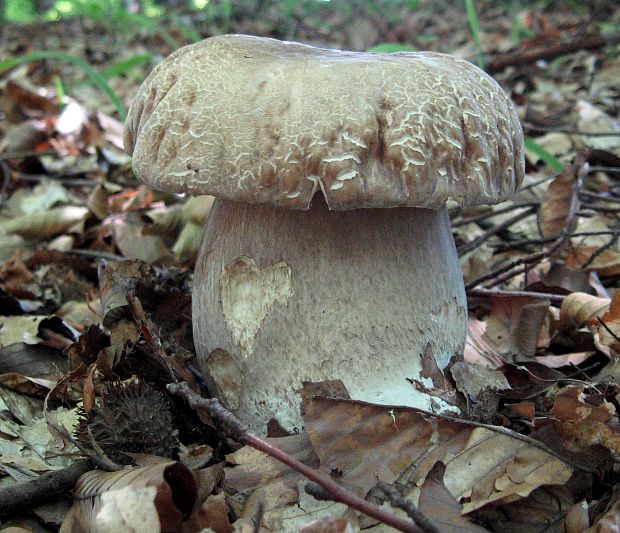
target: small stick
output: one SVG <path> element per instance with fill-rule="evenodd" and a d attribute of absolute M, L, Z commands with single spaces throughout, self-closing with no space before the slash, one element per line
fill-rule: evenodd
<path fill-rule="evenodd" d="M 461 256 L 479 247 L 490 237 L 506 229 L 516 223 L 536 213 L 537 209 L 533 207 L 520 213 L 497 225 L 491 227 L 482 234 L 471 241 L 470 241 L 457 248 L 458 255 Z"/>
<path fill-rule="evenodd" d="M 566 295 L 528 291 L 520 291 L 502 290 L 479 288 L 474 288 L 467 291 L 467 296 L 490 297 L 532 297 L 548 299 L 551 303 L 558 304 L 562 303 L 566 296 Z"/>
<path fill-rule="evenodd" d="M 179 384 L 168 384 L 167 388 L 170 393 L 184 398 L 193 410 L 205 410 L 220 426 L 230 438 L 242 444 L 250 446 L 270 456 L 300 473 L 326 490 L 333 500 L 344 504 L 378 520 L 383 523 L 405 533 L 424 533 L 420 528 L 411 522 L 398 517 L 354 494 L 323 475 L 254 434 L 232 413 L 223 407 L 218 399 L 204 399 L 190 389 L 186 382 Z"/>
<path fill-rule="evenodd" d="M 33 480 L 19 483 L 0 489 L 0 516 L 4 517 L 13 516 L 23 509 L 28 508 L 57 499 L 73 489 L 80 476 L 93 469 L 93 465 L 89 459 L 81 459 L 62 469 L 45 473 Z"/>
<path fill-rule="evenodd" d="M 406 512 L 409 517 L 426 533 L 441 533 L 441 532 L 433 523 L 433 522 L 422 513 L 413 502 L 404 498 L 400 492 L 390 485 L 384 482 L 380 482 L 378 486 L 386 495 L 389 499 L 392 506 L 400 509 Z"/>
<path fill-rule="evenodd" d="M 530 64 L 542 59 L 548 60 L 563 55 L 581 50 L 590 50 L 614 45 L 620 43 L 620 32 L 605 35 L 599 34 L 587 34 L 564 42 L 552 43 L 546 43 L 545 45 L 514 53 L 504 54 L 497 57 L 489 62 L 486 68 L 487 72 L 494 73 L 502 70 L 508 66 L 516 66 Z"/>

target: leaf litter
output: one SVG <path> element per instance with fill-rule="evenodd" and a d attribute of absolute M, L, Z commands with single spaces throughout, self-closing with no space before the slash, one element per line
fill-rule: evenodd
<path fill-rule="evenodd" d="M 194 411 L 166 391 L 167 383 L 185 381 L 196 394 L 205 390 L 194 359 L 191 323 L 192 268 L 212 199 L 158 193 L 136 184 L 121 139 L 122 125 L 113 101 L 104 101 L 73 65 L 44 59 L 3 70 L 0 79 L 0 172 L 2 177 L 0 227 L 0 509 L 6 527 L 40 531 L 279 531 L 392 531 L 390 527 L 348 506 L 321 497 L 302 475 L 270 456 L 229 439 L 206 411 Z M 520 62 L 542 43 L 576 42 L 584 20 L 597 21 L 601 14 L 552 13 L 541 7 L 526 7 L 516 17 L 482 6 L 480 44 L 498 81 L 512 94 L 528 137 L 525 185 L 514 199 L 494 207 L 449 208 L 468 292 L 469 334 L 463 362 L 454 365 L 448 379 L 435 382 L 435 394 L 466 405 L 467 419 L 457 419 L 399 406 L 381 406 L 350 400 L 340 383 L 305 384 L 302 391 L 306 431 L 290 436 L 271 426 L 268 442 L 362 498 L 408 521 L 408 512 L 380 486 L 387 484 L 441 531 L 615 531 L 620 518 L 616 459 L 620 450 L 618 359 L 620 351 L 620 224 L 620 123 L 618 116 L 620 61 L 617 44 Z M 398 6 L 399 16 L 389 20 L 374 12 L 364 12 L 352 31 L 351 13 L 333 11 L 325 30 L 299 15 L 296 25 L 282 24 L 281 14 L 267 9 L 260 19 L 234 15 L 225 30 L 215 22 L 191 21 L 203 36 L 229 31 L 263 34 L 358 50 L 400 43 L 475 58 L 478 52 L 461 19 L 424 4 L 415 18 Z M 174 422 L 173 460 L 142 451 L 117 450 L 119 440 L 101 441 L 77 428 L 103 405 L 107 388 L 144 383 L 167 399 Z M 106 39 L 92 50 L 76 45 L 72 53 L 91 58 L 98 69 L 116 72 L 129 51 L 151 54 L 131 63 L 133 71 L 107 78 L 116 95 L 127 105 L 145 73 L 172 50 L 171 34 L 183 45 L 189 40 L 172 19 L 156 31 L 124 34 L 120 45 Z M 5 503 L 10 488 L 64 473 L 85 456 L 94 469 L 72 482 L 74 492 L 34 499 L 18 508 Z M 13 38 L 0 43 L 8 57 L 55 47 L 42 31 L 29 43 L 9 24 Z M 57 40 L 81 44 L 93 28 L 70 19 L 51 27 Z M 620 10 L 607 6 L 606 23 L 619 25 Z M 69 84 L 69 96 L 55 93 L 54 76 Z"/>

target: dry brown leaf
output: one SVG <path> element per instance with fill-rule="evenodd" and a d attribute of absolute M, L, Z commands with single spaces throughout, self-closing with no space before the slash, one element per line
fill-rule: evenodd
<path fill-rule="evenodd" d="M 466 514 L 493 502 L 512 501 L 517 497 L 526 497 L 535 489 L 544 485 L 561 485 L 567 482 L 572 474 L 572 467 L 543 450 L 519 439 L 484 428 L 474 428 L 465 449 L 447 461 L 444 482 L 451 494 L 459 500 L 466 498 L 463 509 Z"/>
<path fill-rule="evenodd" d="M 224 485 L 227 491 L 238 492 L 250 491 L 267 486 L 271 483 L 280 482 L 292 489 L 296 489 L 298 481 L 301 479 L 301 475 L 274 459 L 246 445 L 239 450 L 226 456 L 227 462 L 237 466 L 226 468 Z M 302 433 L 295 435 L 271 439 L 267 439 L 267 441 L 311 467 L 317 467 L 319 462 L 307 434 Z"/>
<path fill-rule="evenodd" d="M 61 533 L 98 532 L 97 516 L 105 506 L 102 496 L 107 493 L 128 487 L 132 488 L 136 497 L 140 494 L 148 499 L 143 503 L 148 506 L 149 494 L 134 492 L 147 487 L 156 488 L 155 506 L 162 532 L 180 532 L 184 518 L 188 517 L 196 499 L 196 485 L 192 473 L 182 464 L 174 462 L 166 462 L 154 466 L 128 469 L 113 473 L 109 473 L 95 470 L 87 473 L 78 480 L 75 491 L 77 500 L 63 524 Z"/>
<path fill-rule="evenodd" d="M 547 486 L 535 490 L 526 498 L 496 507 L 490 506 L 477 512 L 480 517 L 491 531 L 506 533 L 581 533 L 581 530 L 571 532 L 566 526 L 567 514 L 573 503 L 573 497 L 565 486 Z"/>
<path fill-rule="evenodd" d="M 567 366 L 575 366 L 582 363 L 594 355 L 597 352 L 591 351 L 586 352 L 582 352 L 559 355 L 536 356 L 536 361 L 541 364 L 549 368 L 559 368 Z"/>
<path fill-rule="evenodd" d="M 443 481 L 445 466 L 441 463 L 437 463 L 426 478 L 421 488 L 418 503 L 418 508 L 422 514 L 431 520 L 433 524 L 437 526 L 442 533 L 481 533 L 487 530 L 471 522 L 467 517 L 463 516 L 463 508 L 445 486 Z"/>
<path fill-rule="evenodd" d="M 464 361 L 471 364 L 486 365 L 495 368 L 502 366 L 507 362 L 488 341 L 487 342 L 484 336 L 487 326 L 486 322 L 478 319 L 470 315 L 468 319 L 468 331 L 466 343 L 464 350 Z"/>
<path fill-rule="evenodd" d="M 616 454 L 620 453 L 620 434 L 608 424 L 616 414 L 613 404 L 609 403 L 598 394 L 587 394 L 582 386 L 571 386 L 563 389 L 556 395 L 554 405 L 549 413 L 555 418 L 554 425 L 566 448 L 576 451 L 583 451 L 591 446 L 602 445 Z"/>
<path fill-rule="evenodd" d="M 604 346 L 610 346 L 616 353 L 620 352 L 620 291 L 616 291 L 612 298 L 606 313 L 600 317 L 600 322 L 597 320 L 591 322 L 598 333 L 598 342 Z"/>
<path fill-rule="evenodd" d="M 543 238 L 553 238 L 558 236 L 565 228 L 566 223 L 572 215 L 579 207 L 579 201 L 576 193 L 579 187 L 579 182 L 577 172 L 575 172 L 575 167 L 569 167 L 549 184 L 545 198 L 540 207 L 539 216 L 539 224 L 540 232 Z"/>
<path fill-rule="evenodd" d="M 549 301 L 538 298 L 518 296 L 520 297 L 491 297 L 492 306 L 490 315 L 487 321 L 487 326 L 483 337 L 486 343 L 497 353 L 505 357 L 518 355 L 522 356 L 533 356 L 537 349 L 543 328 L 548 317 Z"/>
<path fill-rule="evenodd" d="M 419 457 L 430 448 L 433 441 L 433 423 L 421 414 L 412 409 L 377 405 L 351 400 L 337 400 L 315 396 L 304 402 L 304 419 L 307 431 L 315 451 L 319 457 L 322 471 L 339 477 L 341 483 L 357 493 L 365 496 L 380 480 L 390 484 Z"/>
<path fill-rule="evenodd" d="M 565 328 L 573 326 L 581 327 L 581 326 L 597 317 L 602 317 L 609 308 L 610 299 L 606 298 L 601 298 L 580 292 L 576 292 L 567 296 L 563 301 L 560 310 L 560 325 Z"/>
<path fill-rule="evenodd" d="M 216 533 L 233 533 L 233 528 L 228 519 L 229 509 L 226 502 L 224 493 L 209 496 L 198 509 L 196 509 L 184 530 L 190 532 L 200 532 L 209 529 Z"/>

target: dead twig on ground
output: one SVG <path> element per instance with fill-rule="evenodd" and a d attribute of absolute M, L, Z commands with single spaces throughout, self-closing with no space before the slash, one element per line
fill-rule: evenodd
<path fill-rule="evenodd" d="M 323 475 L 254 434 L 216 399 L 205 399 L 197 394 L 185 383 L 168 385 L 169 392 L 185 399 L 193 410 L 205 410 L 211 417 L 229 437 L 239 443 L 250 446 L 270 456 L 300 473 L 321 487 L 330 494 L 331 499 L 346 505 L 400 531 L 408 533 L 425 533 L 417 525 L 394 515 L 349 491 Z"/>
<path fill-rule="evenodd" d="M 508 228 L 514 224 L 532 215 L 536 214 L 538 208 L 534 207 L 531 207 L 499 224 L 493 226 L 474 239 L 458 247 L 457 250 L 458 255 L 461 256 L 474 250 L 480 246 L 492 236 Z"/>
<path fill-rule="evenodd" d="M 582 50 L 591 50 L 615 45 L 620 43 L 620 32 L 605 34 L 587 34 L 563 42 L 549 43 L 526 50 L 520 50 L 516 52 L 501 55 L 488 62 L 486 68 L 487 72 L 492 73 L 500 71 L 509 66 L 519 66 L 533 63 L 539 60 L 548 60 L 566 54 Z"/>
<path fill-rule="evenodd" d="M 76 482 L 82 475 L 94 468 L 92 462 L 87 459 L 81 459 L 63 469 L 45 473 L 32 480 L 4 487 L 0 491 L 0 516 L 4 518 L 15 515 L 21 510 L 52 501 L 65 495 L 74 488 Z"/>
<path fill-rule="evenodd" d="M 426 533 L 441 533 L 439 529 L 421 512 L 413 502 L 404 498 L 400 492 L 390 485 L 384 482 L 380 482 L 378 486 L 385 494 L 393 507 L 401 509 Z"/>

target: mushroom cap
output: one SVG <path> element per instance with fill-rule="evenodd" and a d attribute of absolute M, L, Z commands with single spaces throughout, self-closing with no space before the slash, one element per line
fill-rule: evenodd
<path fill-rule="evenodd" d="M 488 75 L 469 62 L 443 54 L 424 52 L 384 54 L 339 51 L 245 35 L 223 35 L 181 48 L 156 67 L 145 80 L 131 106 L 125 128 L 124 140 L 138 178 L 153 188 L 210 195 L 236 201 L 307 210 L 314 195 L 320 188 L 331 210 L 400 206 L 439 207 L 451 198 L 463 205 L 494 204 L 512 195 L 524 177 L 523 134 L 515 108 L 500 86 Z"/>

